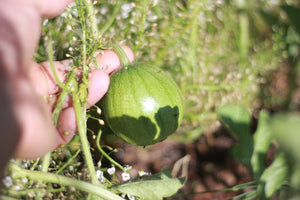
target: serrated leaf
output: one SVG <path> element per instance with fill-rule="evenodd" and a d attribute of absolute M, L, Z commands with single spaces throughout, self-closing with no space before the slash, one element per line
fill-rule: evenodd
<path fill-rule="evenodd" d="M 249 112 L 242 106 L 225 105 L 218 110 L 217 115 L 218 113 L 218 118 L 227 129 L 231 132 L 233 136 L 237 139 L 238 143 L 233 147 L 232 152 L 233 156 L 240 160 L 243 164 L 249 168 L 251 168 L 251 164 L 250 161 L 252 155 L 253 149 L 253 139 L 250 133 L 250 124 L 251 118 Z"/>
<path fill-rule="evenodd" d="M 280 152 L 269 167 L 265 169 L 260 179 L 260 183 L 257 190 L 261 200 L 266 199 L 267 199 L 271 198 L 274 194 L 282 185 L 287 177 L 288 173 L 288 168 L 285 155 L 281 152 Z"/>
<path fill-rule="evenodd" d="M 117 193 L 130 194 L 128 195 L 139 197 L 139 199 L 144 200 L 161 200 L 165 197 L 169 197 L 176 193 L 184 184 L 185 178 L 172 178 L 170 169 L 169 170 L 150 176 L 140 179 L 134 180 L 134 181 L 119 185 L 113 187 L 112 190 Z"/>
<path fill-rule="evenodd" d="M 266 167 L 265 162 L 265 158 L 273 137 L 269 127 L 269 123 L 270 117 L 268 113 L 264 111 L 261 111 L 259 115 L 258 122 L 258 126 L 256 131 L 254 135 L 254 146 L 253 153 L 251 159 L 251 163 L 254 176 L 254 180 L 259 178 Z"/>

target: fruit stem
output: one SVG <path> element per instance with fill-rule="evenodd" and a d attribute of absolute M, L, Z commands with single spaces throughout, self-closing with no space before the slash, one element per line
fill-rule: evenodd
<path fill-rule="evenodd" d="M 112 44 L 112 47 L 113 49 L 117 54 L 118 55 L 121 62 L 121 67 L 125 68 L 129 66 L 131 63 L 127 55 L 121 46 L 116 44 Z"/>
<path fill-rule="evenodd" d="M 97 147 L 98 149 L 102 154 L 103 155 L 114 165 L 115 165 L 121 169 L 121 170 L 125 172 L 125 171 L 124 167 L 123 167 L 117 162 L 110 157 L 102 148 L 100 144 L 100 139 L 102 134 L 102 130 L 100 129 L 97 136 L 96 141 Z"/>

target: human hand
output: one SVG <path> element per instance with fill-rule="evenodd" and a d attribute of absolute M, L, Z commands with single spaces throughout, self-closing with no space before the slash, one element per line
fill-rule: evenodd
<path fill-rule="evenodd" d="M 60 91 L 54 78 L 48 62 L 40 63 L 34 63 L 32 56 L 37 46 L 40 35 L 40 26 L 42 17 L 52 17 L 60 13 L 73 0 L 0 0 L 0 95 L 0 170 L 2 170 L 4 165 L 11 156 L 27 159 L 33 159 L 44 155 L 61 145 L 69 142 L 72 137 L 72 134 L 65 136 L 64 132 L 75 133 L 77 128 L 74 110 L 73 110 L 71 97 L 67 98 L 60 115 L 57 127 L 54 127 L 51 116 L 51 112 L 57 99 L 57 95 Z M 88 101 L 88 107 L 99 101 L 106 92 L 109 84 L 109 73 L 120 66 L 120 61 L 117 55 L 111 50 L 106 50 L 97 57 L 99 69 L 93 69 L 89 76 Z M 67 72 L 71 63 L 70 59 L 64 61 L 54 62 L 55 67 L 61 82 L 65 81 L 67 77 Z M 127 47 L 123 47 L 128 56 L 131 61 L 133 60 L 133 52 Z"/>

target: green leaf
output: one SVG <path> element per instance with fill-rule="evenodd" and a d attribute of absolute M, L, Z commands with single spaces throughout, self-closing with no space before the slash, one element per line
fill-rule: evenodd
<path fill-rule="evenodd" d="M 286 160 L 284 153 L 280 152 L 272 163 L 263 173 L 260 179 L 260 183 L 257 190 L 260 197 L 259 199 L 267 199 L 271 198 L 274 194 L 282 185 L 287 177 L 288 173 L 288 168 Z"/>
<path fill-rule="evenodd" d="M 272 28 L 272 26 L 279 23 L 279 15 L 277 14 L 262 8 L 258 8 L 258 12 L 262 18 L 268 26 L 271 30 Z"/>
<path fill-rule="evenodd" d="M 249 126 L 251 119 L 249 112 L 242 106 L 239 105 L 237 106 L 230 105 L 226 105 L 218 109 L 218 113 L 219 120 L 233 133 L 237 135 L 235 136 L 241 137 L 245 137 L 241 135 L 247 134 L 245 135 L 250 135 L 249 128 Z"/>
<path fill-rule="evenodd" d="M 165 197 L 169 197 L 176 193 L 184 184 L 185 178 L 172 178 L 170 169 L 168 170 L 163 172 L 150 176 L 140 179 L 134 180 L 134 181 L 119 185 L 112 187 L 112 190 L 117 193 L 129 194 L 129 195 L 138 197 L 142 200 L 161 200 Z"/>
<path fill-rule="evenodd" d="M 261 111 L 259 115 L 258 122 L 258 126 L 256 131 L 254 135 L 254 148 L 253 153 L 251 158 L 251 162 L 254 178 L 256 180 L 260 177 L 266 167 L 265 162 L 265 158 L 270 145 L 272 141 L 272 137 L 273 137 L 268 125 L 270 118 L 269 114 L 265 111 Z"/>
<path fill-rule="evenodd" d="M 279 144 L 280 149 L 284 151 L 287 159 L 287 163 L 289 167 L 289 175 L 291 187 L 298 188 L 300 187 L 300 150 L 299 146 L 300 142 L 300 117 L 299 113 L 290 113 L 288 114 L 281 114 L 275 115 L 272 119 L 270 123 L 271 130 Z"/>
<path fill-rule="evenodd" d="M 270 122 L 270 127 L 273 134 L 277 140 L 279 144 L 281 149 L 282 149 L 294 160 L 300 161 L 300 150 L 299 146 L 300 142 L 300 115 L 297 113 L 290 113 L 288 114 L 278 114 L 274 116 Z"/>
<path fill-rule="evenodd" d="M 283 5 L 285 6 L 281 6 L 281 8 L 287 15 L 292 25 L 299 35 L 300 33 L 300 9 L 294 6 Z"/>
<path fill-rule="evenodd" d="M 251 117 L 249 113 L 243 106 L 239 106 L 225 105 L 218 110 L 217 115 L 218 113 L 218 118 L 221 122 L 232 134 L 238 142 L 233 148 L 232 151 L 233 156 L 243 163 L 246 167 L 251 168 L 251 165 L 250 160 L 252 155 L 253 149 L 253 139 L 250 133 L 250 125 Z"/>

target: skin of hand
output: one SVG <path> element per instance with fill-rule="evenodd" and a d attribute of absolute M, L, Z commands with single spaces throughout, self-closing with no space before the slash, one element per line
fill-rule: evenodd
<path fill-rule="evenodd" d="M 41 32 L 41 23 L 42 17 L 53 17 L 61 13 L 72 0 L 0 0 L 0 95 L 0 169 L 2 173 L 8 160 L 12 157 L 16 157 L 26 159 L 32 159 L 40 157 L 62 145 L 68 143 L 77 130 L 75 114 L 72 104 L 72 98 L 68 97 L 63 106 L 63 109 L 60 115 L 57 127 L 54 127 L 51 115 L 60 90 L 53 77 L 49 62 L 37 63 L 33 62 L 33 54 L 37 47 Z M 120 66 L 120 61 L 117 54 L 110 50 L 104 50 L 97 57 L 99 69 L 92 69 L 89 75 L 88 101 L 87 108 L 100 100 L 107 91 L 109 84 L 109 74 Z M 53 62 L 61 83 L 66 80 L 68 70 L 71 64 L 71 60 Z M 133 61 L 133 53 L 128 47 L 122 46 L 130 60 Z M 70 135 L 64 135 L 65 131 L 71 133 Z"/>

